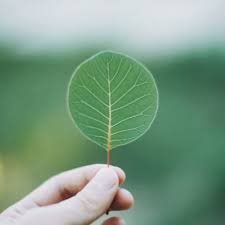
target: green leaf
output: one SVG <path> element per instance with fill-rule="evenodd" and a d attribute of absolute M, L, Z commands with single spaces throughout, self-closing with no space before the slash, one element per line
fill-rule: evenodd
<path fill-rule="evenodd" d="M 127 144 L 135 140 L 144 134 L 150 127 L 156 115 L 158 107 L 158 91 L 153 77 L 147 68 L 132 58 L 119 53 L 108 51 L 103 51 L 93 56 L 82 63 L 78 67 L 73 74 L 69 84 L 67 100 L 69 111 L 74 122 L 84 135 L 108 151 L 119 146 Z"/>

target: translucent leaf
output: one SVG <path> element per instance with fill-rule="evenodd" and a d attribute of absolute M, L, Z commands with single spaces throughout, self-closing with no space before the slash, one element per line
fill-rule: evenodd
<path fill-rule="evenodd" d="M 69 86 L 67 100 L 69 111 L 74 122 L 84 135 L 108 151 L 119 146 L 127 144 L 135 140 L 144 134 L 150 127 L 156 115 L 158 104 L 158 91 L 153 77 L 147 68 L 135 60 L 125 55 L 109 51 L 105 51 L 97 54 L 85 61 L 77 68 L 72 76 Z"/>

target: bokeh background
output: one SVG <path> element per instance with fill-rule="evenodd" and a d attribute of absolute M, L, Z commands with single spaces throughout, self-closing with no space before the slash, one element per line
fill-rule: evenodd
<path fill-rule="evenodd" d="M 160 99 L 160 106 L 157 118 L 149 131 L 136 142 L 112 151 L 113 164 L 121 167 L 127 172 L 127 181 L 125 185 L 135 196 L 136 204 L 132 211 L 116 213 L 126 218 L 129 225 L 220 225 L 225 224 L 225 16 L 224 12 L 225 4 L 223 0 L 156 1 L 150 0 L 146 1 L 142 0 L 135 1 L 123 0 L 105 1 L 101 0 L 51 1 L 0 0 L 0 211 L 19 199 L 52 175 L 72 168 L 94 163 L 104 163 L 106 159 L 105 151 L 84 138 L 73 125 L 66 110 L 65 101 L 67 85 L 73 71 L 80 62 L 100 50 L 109 49 L 126 53 L 142 61 L 154 75 L 159 89 Z"/>

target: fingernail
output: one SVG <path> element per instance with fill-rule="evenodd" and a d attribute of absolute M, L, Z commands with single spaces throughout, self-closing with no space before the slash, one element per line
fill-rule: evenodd
<path fill-rule="evenodd" d="M 120 168 L 118 167 L 114 167 L 114 168 L 116 171 L 119 177 L 119 180 L 120 184 L 123 184 L 126 179 L 126 175 L 124 171 Z"/>
<path fill-rule="evenodd" d="M 126 223 L 124 219 L 116 217 L 113 217 L 103 223 L 103 225 L 108 225 L 106 224 L 115 225 L 126 225 Z"/>
<path fill-rule="evenodd" d="M 118 186 L 118 176 L 113 169 L 109 168 L 104 168 L 102 169 L 97 173 L 95 177 L 95 181 L 99 183 L 104 187 L 107 189 L 109 189 L 115 186 Z"/>
<path fill-rule="evenodd" d="M 120 225 L 126 225 L 126 224 L 125 220 L 121 219 L 120 219 L 118 223 Z"/>
<path fill-rule="evenodd" d="M 132 200 L 133 200 L 133 196 L 132 195 L 128 190 L 124 189 L 122 189 L 123 195 L 127 196 L 125 197 Z"/>

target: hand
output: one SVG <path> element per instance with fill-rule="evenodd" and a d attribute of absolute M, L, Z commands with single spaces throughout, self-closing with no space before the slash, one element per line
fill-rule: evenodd
<path fill-rule="evenodd" d="M 133 197 L 127 190 L 118 188 L 125 180 L 125 173 L 120 168 L 111 166 L 108 168 L 104 165 L 90 165 L 62 173 L 50 179 L 41 186 L 26 197 L 0 214 L 0 225 L 72 225 L 89 225 L 109 210 L 122 210 L 130 208 L 133 204 Z M 114 217 L 104 222 L 103 225 L 124 225 L 125 223 L 122 219 Z"/>

